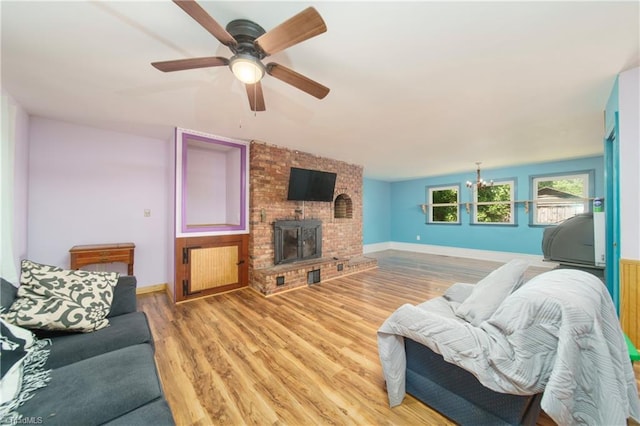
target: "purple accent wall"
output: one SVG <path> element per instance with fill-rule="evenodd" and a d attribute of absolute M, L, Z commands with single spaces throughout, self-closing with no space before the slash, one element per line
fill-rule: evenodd
<path fill-rule="evenodd" d="M 28 259 L 65 268 L 69 268 L 69 249 L 75 245 L 132 242 L 136 244 L 134 271 L 140 287 L 174 282 L 166 266 L 173 253 L 173 246 L 166 243 L 172 239 L 174 200 L 171 191 L 173 184 L 173 145 L 169 139 L 160 140 L 67 123 L 40 117 L 30 117 L 29 130 L 28 245 Z M 121 263 L 92 265 L 86 269 L 111 270 L 126 274 L 126 265 Z M 143 215 L 146 209 L 150 209 L 150 216 Z"/>

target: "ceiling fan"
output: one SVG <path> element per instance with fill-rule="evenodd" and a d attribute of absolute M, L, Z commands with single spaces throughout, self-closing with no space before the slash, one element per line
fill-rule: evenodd
<path fill-rule="evenodd" d="M 263 65 L 262 59 L 327 31 L 324 21 L 315 8 L 309 7 L 267 32 L 259 25 L 249 20 L 239 19 L 229 22 L 225 29 L 198 4 L 193 0 L 172 0 L 184 11 L 234 53 L 230 59 L 216 56 L 154 62 L 150 64 L 162 72 L 169 72 L 199 68 L 223 66 L 229 66 L 234 75 L 245 84 L 251 111 L 265 111 L 265 103 L 260 81 L 266 73 L 319 99 L 323 99 L 328 94 L 330 89 L 282 65 L 273 62 Z"/>

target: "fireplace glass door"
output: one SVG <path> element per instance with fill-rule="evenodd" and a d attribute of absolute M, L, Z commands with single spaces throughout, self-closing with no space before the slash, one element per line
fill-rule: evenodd
<path fill-rule="evenodd" d="M 300 229 L 296 227 L 297 228 L 286 228 L 282 229 L 282 262 L 295 261 L 298 257 L 298 249 L 299 233 Z"/>
<path fill-rule="evenodd" d="M 317 232 L 315 228 L 301 228 L 302 238 L 302 258 L 312 258 L 316 256 L 317 250 L 317 242 L 316 240 L 317 236 Z"/>
<path fill-rule="evenodd" d="M 304 220 L 300 221 L 275 221 L 274 228 L 275 264 L 287 263 L 321 257 L 322 247 L 322 230 L 321 221 L 317 220 Z"/>

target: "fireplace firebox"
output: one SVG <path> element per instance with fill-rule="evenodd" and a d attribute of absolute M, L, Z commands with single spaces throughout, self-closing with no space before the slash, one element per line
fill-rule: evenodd
<path fill-rule="evenodd" d="M 310 219 L 297 221 L 291 220 L 281 220 L 275 221 L 274 226 L 275 264 L 291 263 L 297 261 L 320 258 L 322 254 L 322 222 L 319 220 Z"/>

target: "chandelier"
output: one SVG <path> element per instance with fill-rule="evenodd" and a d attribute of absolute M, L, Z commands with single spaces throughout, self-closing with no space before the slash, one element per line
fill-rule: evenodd
<path fill-rule="evenodd" d="M 476 180 L 475 182 L 468 181 L 466 182 L 466 186 L 470 189 L 481 189 L 485 187 L 493 186 L 493 180 L 492 180 L 488 182 L 481 178 L 480 167 L 481 162 L 476 162 L 477 167 Z"/>

